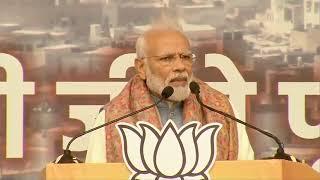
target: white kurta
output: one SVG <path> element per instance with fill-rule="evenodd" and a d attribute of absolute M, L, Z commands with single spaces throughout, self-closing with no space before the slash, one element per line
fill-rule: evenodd
<path fill-rule="evenodd" d="M 86 163 L 104 163 L 107 161 L 106 158 L 106 137 L 105 128 L 101 128 L 91 133 L 86 158 Z M 238 160 L 253 160 L 254 158 L 254 152 L 250 144 L 247 134 L 245 126 L 239 123 L 237 123 L 238 139 L 238 147 L 239 145 L 238 154 Z M 102 112 L 97 116 L 96 121 L 93 127 L 95 127 L 105 123 L 105 114 L 106 113 Z M 237 117 L 237 113 L 235 109 L 236 108 L 233 108 L 235 116 Z"/>

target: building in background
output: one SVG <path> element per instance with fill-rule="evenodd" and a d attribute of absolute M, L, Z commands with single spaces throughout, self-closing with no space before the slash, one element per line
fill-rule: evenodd
<path fill-rule="evenodd" d="M 316 28 L 314 27 L 319 28 L 320 24 L 320 1 L 318 0 L 303 0 L 304 18 L 304 27 L 305 29 Z"/>
<path fill-rule="evenodd" d="M 13 161 L 4 158 L 4 131 L 3 121 L 0 121 L 0 174 L 16 178 L 24 172 L 35 170 L 61 153 L 61 137 L 64 132 L 71 136 L 83 130 L 84 124 L 79 120 L 69 118 L 69 104 L 103 104 L 109 100 L 109 96 L 74 96 L 70 97 L 55 95 L 56 81 L 81 81 L 85 82 L 126 81 L 134 74 L 133 68 L 128 68 L 125 78 L 114 79 L 109 77 L 110 66 L 115 58 L 123 54 L 134 52 L 137 37 L 147 29 L 152 21 L 165 13 L 172 20 L 180 23 L 191 42 L 192 50 L 198 57 L 193 69 L 196 76 L 206 81 L 226 81 L 217 68 L 204 66 L 205 53 L 221 53 L 231 58 L 246 81 L 258 82 L 258 95 L 247 97 L 247 107 L 248 121 L 279 136 L 287 146 L 288 153 L 307 158 L 307 164 L 312 165 L 319 157 L 319 139 L 308 140 L 297 137 L 289 130 L 288 117 L 287 96 L 278 96 L 278 81 L 320 81 L 319 58 L 320 37 L 319 26 L 319 0 L 0 0 L 0 52 L 14 55 L 22 64 L 25 71 L 25 81 L 36 81 L 36 96 L 26 97 L 26 106 L 25 125 L 27 129 L 26 158 Z M 253 132 L 249 137 L 258 158 L 269 156 L 274 152 L 275 143 Z M 306 99 L 306 119 L 308 123 L 319 124 L 319 99 L 313 97 Z M 76 152 L 80 159 L 85 157 L 85 151 Z M 5 80 L 5 73 L 0 69 L 0 79 Z M 37 153 L 42 156 L 37 159 L 32 157 Z M 0 120 L 5 119 L 4 115 L 0 113 Z M 57 107 L 63 109 L 58 112 Z"/>

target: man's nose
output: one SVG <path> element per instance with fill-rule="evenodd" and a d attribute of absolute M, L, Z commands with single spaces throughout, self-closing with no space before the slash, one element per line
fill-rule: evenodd
<path fill-rule="evenodd" d="M 186 66 L 178 54 L 175 58 L 173 65 L 172 63 L 173 69 L 175 71 L 184 71 L 186 70 Z"/>

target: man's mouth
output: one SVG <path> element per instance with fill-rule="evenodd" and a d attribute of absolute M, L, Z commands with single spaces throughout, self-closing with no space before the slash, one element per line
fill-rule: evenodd
<path fill-rule="evenodd" d="M 186 85 L 187 81 L 187 78 L 185 77 L 175 77 L 177 78 L 172 78 L 174 79 L 170 80 L 170 84 L 171 83 L 174 85 L 184 85 L 182 86 Z"/>

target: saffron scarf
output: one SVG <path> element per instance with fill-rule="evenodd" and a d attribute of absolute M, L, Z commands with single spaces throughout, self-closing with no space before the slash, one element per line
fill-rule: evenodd
<path fill-rule="evenodd" d="M 213 122 L 221 123 L 223 126 L 218 135 L 217 146 L 217 160 L 232 160 L 237 159 L 238 149 L 237 127 L 235 122 L 219 114 L 203 108 L 199 104 L 196 99 L 195 95 L 191 94 L 183 102 L 183 122 L 184 124 L 190 121 L 195 120 L 199 121 L 202 125 Z M 119 95 L 105 105 L 106 122 L 117 118 L 155 103 L 146 84 L 137 74 L 129 81 Z M 199 85 L 201 90 L 200 95 L 201 98 L 204 103 L 214 108 L 232 115 L 233 113 L 231 106 L 226 96 L 210 87 L 202 81 L 195 79 L 195 80 Z M 114 123 L 106 127 L 106 152 L 107 162 L 123 162 L 122 155 L 122 147 L 120 137 Z M 160 130 L 162 126 L 157 106 L 130 117 L 123 119 L 122 122 L 134 124 L 138 121 L 146 121 L 152 124 Z"/>

